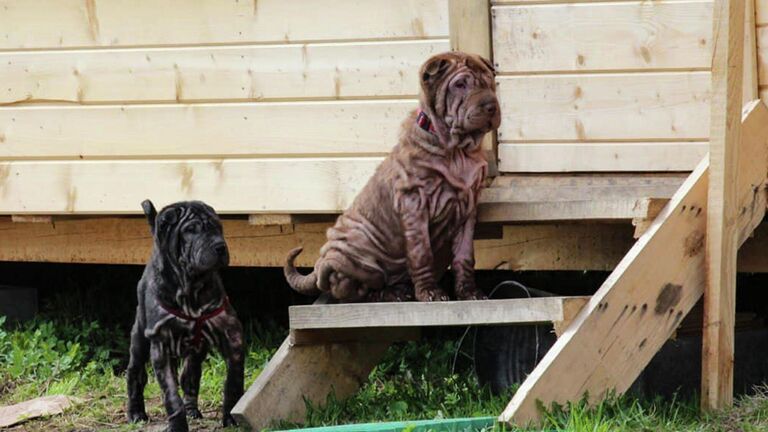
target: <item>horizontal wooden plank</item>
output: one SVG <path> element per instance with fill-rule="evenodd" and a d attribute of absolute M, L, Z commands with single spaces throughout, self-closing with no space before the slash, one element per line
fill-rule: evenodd
<path fill-rule="evenodd" d="M 333 213 L 347 208 L 382 158 L 365 158 L 325 159 L 259 159 L 119 161 L 43 162 L 0 162 L 0 213 L 15 214 L 42 213 L 47 214 L 136 214 L 142 199 L 150 198 L 158 205 L 189 199 L 201 199 L 208 202 L 221 213 L 247 214 L 261 212 L 290 213 Z"/>
<path fill-rule="evenodd" d="M 677 1 L 662 0 L 650 2 L 554 4 L 550 5 L 497 6 L 492 8 L 494 59 L 499 72 L 559 71 L 651 69 L 680 69 L 709 68 L 711 58 L 712 4 L 711 0 Z"/>
<path fill-rule="evenodd" d="M 483 190 L 481 198 L 484 202 L 533 202 L 545 200 L 552 202 L 585 201 L 599 197 L 604 200 L 637 199 L 647 198 L 662 199 L 669 199 L 685 180 L 688 174 L 678 173 L 650 173 L 646 174 L 612 173 L 602 173 L 600 174 L 508 174 L 494 178 L 491 186 Z"/>
<path fill-rule="evenodd" d="M 768 0 L 755 0 L 755 18 L 756 25 L 768 25 Z"/>
<path fill-rule="evenodd" d="M 515 222 L 538 221 L 571 221 L 584 220 L 619 221 L 640 218 L 647 218 L 651 207 L 651 201 L 647 199 L 638 199 L 632 198 L 604 200 L 597 198 L 581 201 L 547 201 L 508 203 L 480 203 L 478 221 L 483 222 Z"/>
<path fill-rule="evenodd" d="M 385 154 L 397 143 L 401 121 L 418 105 L 415 100 L 384 100 L 380 101 L 336 101 L 303 103 L 295 102 L 173 105 L 80 106 L 55 106 L 0 108 L 0 159 L 78 159 L 120 157 L 246 157 L 253 156 Z"/>
<path fill-rule="evenodd" d="M 150 197 L 159 205 L 186 199 L 200 199 L 210 202 L 219 212 L 227 214 L 282 213 L 336 213 L 346 209 L 382 159 L 378 157 L 337 158 L 177 160 L 79 161 L 29 161 L 0 163 L 0 214 L 58 214 L 140 214 L 139 202 Z M 647 217 L 647 198 L 668 198 L 675 186 L 672 182 L 625 188 L 612 186 L 614 193 L 595 201 L 595 195 L 589 196 L 589 190 L 603 191 L 607 188 L 585 184 L 573 184 L 549 195 L 554 187 L 525 188 L 520 186 L 512 193 L 509 188 L 490 187 L 481 196 L 479 220 L 485 222 L 504 222 L 611 219 L 622 220 Z"/>
<path fill-rule="evenodd" d="M 146 264 L 153 243 L 144 217 L 54 219 L 54 223 L 12 223 L 10 217 L 0 217 L 0 261 L 37 261 L 70 263 Z M 504 227 L 503 239 L 475 241 L 476 269 L 531 270 L 611 270 L 634 242 L 632 226 L 628 223 L 622 224 L 600 224 L 518 225 Z M 310 268 L 318 257 L 318 253 L 325 240 L 329 223 L 302 224 L 293 226 L 253 226 L 242 220 L 225 219 L 223 223 L 233 266 L 282 267 L 288 251 L 301 244 L 305 250 L 297 259 L 297 265 Z M 762 254 L 762 249 L 758 246 L 754 251 Z"/>
<path fill-rule="evenodd" d="M 289 308 L 289 325 L 292 330 L 313 329 L 333 329 L 386 327 L 451 326 L 527 323 L 542 323 L 562 320 L 564 305 L 568 302 L 583 302 L 588 298 L 580 297 L 542 297 L 534 298 L 491 300 L 429 302 L 333 304 L 323 305 L 293 306 Z"/>
<path fill-rule="evenodd" d="M 133 46 L 152 46 L 245 43 L 278 43 L 308 41 L 446 37 L 448 33 L 448 0 L 402 0 L 395 6 L 388 0 L 316 0 L 304 1 L 262 0 L 247 1 L 200 0 L 191 4 L 183 0 L 138 0 L 127 2 L 104 0 L 34 0 L 26 1 L 4 0 L 0 3 L 0 49 L 44 49 L 78 47 Z"/>
<path fill-rule="evenodd" d="M 100 103 L 245 101 L 325 98 L 329 99 L 375 97 L 414 97 L 419 93 L 417 69 L 432 54 L 449 50 L 449 45 L 447 40 L 322 44 L 140 49 L 120 49 L 72 51 L 16 52 L 0 53 L 0 84 L 0 105 L 43 102 Z"/>
<path fill-rule="evenodd" d="M 497 135 L 500 141 L 553 141 L 628 140 L 694 140 L 705 141 L 709 135 L 709 98 L 710 78 L 708 72 L 677 73 L 609 74 L 499 77 L 497 81 L 503 121 Z"/>
<path fill-rule="evenodd" d="M 646 143 L 583 143 L 509 144 L 499 143 L 499 169 L 504 172 L 611 172 L 634 171 L 642 172 L 659 171 L 691 171 L 708 152 L 708 142 L 687 142 L 681 143 L 650 142 Z"/>
<path fill-rule="evenodd" d="M 768 86 L 768 27 L 757 27 L 755 35 L 756 39 L 758 62 L 757 60 L 758 74 L 758 83 L 762 86 Z"/>

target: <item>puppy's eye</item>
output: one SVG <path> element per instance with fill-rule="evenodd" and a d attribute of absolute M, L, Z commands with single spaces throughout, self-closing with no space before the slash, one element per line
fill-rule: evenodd
<path fill-rule="evenodd" d="M 194 222 L 196 223 L 191 223 L 185 226 L 183 231 L 184 233 L 195 234 L 199 233 L 201 229 L 202 228 L 200 223 Z"/>
<path fill-rule="evenodd" d="M 468 89 L 469 85 L 467 78 L 468 77 L 463 77 L 461 78 L 456 80 L 452 85 L 453 89 L 462 91 Z"/>

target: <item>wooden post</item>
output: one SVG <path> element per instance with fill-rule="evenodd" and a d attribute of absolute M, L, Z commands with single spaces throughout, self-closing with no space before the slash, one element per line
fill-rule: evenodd
<path fill-rule="evenodd" d="M 733 398 L 733 352 L 737 244 L 737 175 L 738 147 L 741 137 L 741 117 L 744 67 L 744 21 L 745 9 L 744 0 L 715 0 L 714 5 L 710 143 L 710 171 L 708 193 L 706 251 L 706 286 L 704 292 L 704 316 L 702 366 L 702 409 L 720 409 L 731 405 Z"/>
<path fill-rule="evenodd" d="M 449 0 L 449 17 L 450 45 L 452 50 L 478 54 L 492 61 L 491 18 L 491 0 Z M 497 144 L 496 131 L 486 135 L 482 145 L 485 150 L 489 166 L 489 174 L 494 177 L 498 174 L 497 151 Z"/>

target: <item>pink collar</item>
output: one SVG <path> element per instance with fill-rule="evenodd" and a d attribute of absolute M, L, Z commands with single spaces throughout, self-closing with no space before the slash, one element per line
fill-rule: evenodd
<path fill-rule="evenodd" d="M 420 128 L 434 135 L 436 134 L 436 130 L 434 126 L 428 116 L 421 110 L 418 110 L 416 122 Z"/>

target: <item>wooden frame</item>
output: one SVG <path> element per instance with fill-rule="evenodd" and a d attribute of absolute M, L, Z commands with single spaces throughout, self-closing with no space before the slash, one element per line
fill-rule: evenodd
<path fill-rule="evenodd" d="M 523 384 L 499 418 L 503 422 L 524 425 L 537 422 L 540 414 L 538 404 L 563 403 L 580 399 L 586 394 L 594 402 L 613 389 L 622 394 L 628 388 L 704 292 L 705 280 L 705 260 L 708 199 L 709 158 L 705 158 L 587 304 Z M 765 215 L 766 199 L 766 173 L 768 169 L 768 109 L 761 101 L 755 101 L 746 107 L 742 123 L 744 133 L 738 160 L 733 160 L 739 175 L 735 182 L 734 206 L 740 210 L 733 224 L 737 247 L 743 244 Z"/>

